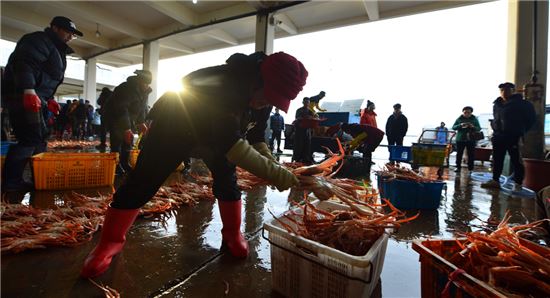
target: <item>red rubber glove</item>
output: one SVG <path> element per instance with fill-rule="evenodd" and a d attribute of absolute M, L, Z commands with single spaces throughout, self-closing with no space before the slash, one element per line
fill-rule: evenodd
<path fill-rule="evenodd" d="M 148 131 L 149 128 L 148 127 L 145 123 L 141 123 L 138 127 L 139 130 L 141 135 L 145 135 Z"/>
<path fill-rule="evenodd" d="M 128 129 L 127 131 L 126 129 L 124 136 L 124 140 L 127 145 L 132 145 L 133 138 L 134 136 L 132 130 Z"/>
<path fill-rule="evenodd" d="M 25 110 L 26 111 L 35 113 L 40 111 L 41 107 L 41 101 L 39 97 L 37 95 L 34 90 L 30 89 L 25 91 L 23 95 L 23 106 Z"/>
<path fill-rule="evenodd" d="M 60 110 L 60 106 L 54 99 L 50 99 L 49 101 L 48 99 L 48 110 L 54 114 L 55 116 L 59 115 Z"/>

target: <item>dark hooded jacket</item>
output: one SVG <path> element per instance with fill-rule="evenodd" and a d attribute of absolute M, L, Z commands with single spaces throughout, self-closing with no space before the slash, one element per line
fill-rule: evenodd
<path fill-rule="evenodd" d="M 520 137 L 528 131 L 534 124 L 536 120 L 536 114 L 533 105 L 529 102 L 523 99 L 522 95 L 518 93 L 512 95 L 506 102 L 500 97 L 494 101 L 493 112 L 494 119 L 492 123 L 492 127 L 494 131 L 494 136 Z"/>
<path fill-rule="evenodd" d="M 66 65 L 66 55 L 74 52 L 67 44 L 63 42 L 51 28 L 46 28 L 45 30 L 24 35 L 18 42 L 14 51 L 10 56 L 6 66 L 5 75 L 2 84 L 2 96 L 7 95 L 11 97 L 22 94 L 24 89 L 34 89 L 43 102 L 43 107 L 46 107 L 46 101 L 53 97 L 59 85 L 63 82 Z"/>
<path fill-rule="evenodd" d="M 136 126 L 144 122 L 147 111 L 147 106 L 148 92 L 140 89 L 140 84 L 138 76 L 131 76 L 127 78 L 127 80 L 115 88 L 110 97 L 106 99 L 102 108 L 102 115 L 106 125 L 115 125 L 119 128 L 124 130 L 131 129 L 136 129 Z"/>
<path fill-rule="evenodd" d="M 234 54 L 222 65 L 201 69 L 191 73 L 183 78 L 184 91 L 180 93 L 169 92 L 164 94 L 153 106 L 147 118 L 153 119 L 153 127 L 156 121 L 173 121 L 173 124 L 183 128 L 190 146 L 205 146 L 216 149 L 221 153 L 225 153 L 240 139 L 244 137 L 252 144 L 265 141 L 265 132 L 272 105 L 257 111 L 249 107 L 250 101 L 252 84 L 261 80 L 260 69 L 260 63 L 265 56 L 262 52 L 250 55 Z"/>

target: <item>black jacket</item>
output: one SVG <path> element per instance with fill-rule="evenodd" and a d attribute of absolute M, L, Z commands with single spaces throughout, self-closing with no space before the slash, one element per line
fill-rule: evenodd
<path fill-rule="evenodd" d="M 284 119 L 279 113 L 271 115 L 270 120 L 270 126 L 271 130 L 276 131 L 283 131 L 285 127 L 284 123 Z"/>
<path fill-rule="evenodd" d="M 401 138 L 405 136 L 407 132 L 408 128 L 408 121 L 406 117 L 402 114 L 401 115 L 396 117 L 393 113 L 389 117 L 386 124 L 386 134 L 388 138 Z"/>
<path fill-rule="evenodd" d="M 516 93 L 511 96 L 506 102 L 500 97 L 494 101 L 493 112 L 494 119 L 492 123 L 492 127 L 494 131 L 494 136 L 499 136 L 520 137 L 534 125 L 536 120 L 536 114 L 533 105 L 528 101 L 524 100 L 522 94 Z"/>
<path fill-rule="evenodd" d="M 164 94 L 153 106 L 147 118 L 153 119 L 152 127 L 159 121 L 166 121 L 183 128 L 190 146 L 200 145 L 215 149 L 222 153 L 226 153 L 239 139 L 245 137 L 252 144 L 265 141 L 265 132 L 272 107 L 270 106 L 260 110 L 254 110 L 249 107 L 251 85 L 261 79 L 259 66 L 262 58 L 266 56 L 261 53 L 251 55 L 235 54 L 228 59 L 226 64 L 202 69 L 193 72 L 183 78 L 184 91 L 180 93 L 169 92 Z"/>
<path fill-rule="evenodd" d="M 106 99 L 102 107 L 102 116 L 104 117 L 106 125 L 115 125 L 119 128 L 124 130 L 131 129 L 135 129 L 137 125 L 144 122 L 147 111 L 147 106 L 148 92 L 141 90 L 137 76 L 132 76 L 127 78 L 127 81 L 122 83 L 114 89 L 111 96 Z"/>
<path fill-rule="evenodd" d="M 66 65 L 66 55 L 73 53 L 73 50 L 62 41 L 50 28 L 46 28 L 44 31 L 27 34 L 22 37 L 17 44 L 14 51 L 10 56 L 6 68 L 4 79 L 2 85 L 2 95 L 21 95 L 24 89 L 34 89 L 43 102 L 43 107 L 47 105 L 45 101 L 53 97 L 59 85 L 63 82 Z"/>

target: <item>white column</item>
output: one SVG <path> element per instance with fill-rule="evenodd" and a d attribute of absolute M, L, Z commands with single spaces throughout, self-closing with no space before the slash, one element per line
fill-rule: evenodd
<path fill-rule="evenodd" d="M 257 15 L 256 27 L 255 50 L 258 51 L 262 51 L 268 55 L 273 53 L 274 34 L 275 30 L 273 15 L 269 14 L 262 13 Z"/>
<path fill-rule="evenodd" d="M 85 75 L 83 87 L 84 97 L 85 100 L 89 100 L 95 109 L 97 99 L 96 92 L 96 70 L 97 58 L 91 58 L 86 60 L 85 69 Z"/>
<path fill-rule="evenodd" d="M 537 115 L 537 120 L 535 126 L 525 135 L 524 142 L 524 152 L 523 157 L 536 158 L 543 158 L 544 150 L 544 136 L 545 98 L 545 86 L 547 82 L 548 21 L 549 15 L 549 10 L 548 1 L 510 1 L 509 8 L 508 49 L 507 80 L 515 83 L 517 89 L 524 89 L 525 85 L 530 82 L 534 70 L 538 71 L 538 83 L 535 89 L 540 90 L 535 97 L 531 91 L 527 99 L 534 105 Z M 534 57 L 534 41 L 536 38 L 536 57 Z M 534 22 L 536 17 L 536 37 Z M 535 5 L 536 4 L 537 12 L 535 16 Z"/>
<path fill-rule="evenodd" d="M 255 52 L 261 51 L 268 55 L 273 54 L 274 33 L 275 29 L 273 15 L 265 13 L 261 13 L 257 15 L 256 27 L 255 46 Z M 264 134 L 264 141 L 269 145 L 269 140 L 271 136 L 271 131 L 269 125 L 269 119 L 267 122 L 267 128 Z"/>
<path fill-rule="evenodd" d="M 151 71 L 152 75 L 152 82 L 150 86 L 152 88 L 152 92 L 149 95 L 148 103 L 151 107 L 157 99 L 158 66 L 159 60 L 159 54 L 160 44 L 158 40 L 153 42 L 144 43 L 143 50 L 143 69 Z"/>

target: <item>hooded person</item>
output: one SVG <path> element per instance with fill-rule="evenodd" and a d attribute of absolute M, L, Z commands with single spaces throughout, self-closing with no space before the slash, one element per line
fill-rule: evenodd
<path fill-rule="evenodd" d="M 375 104 L 369 100 L 367 102 L 367 106 L 363 111 L 361 114 L 360 120 L 360 124 L 364 125 L 368 125 L 373 127 L 377 127 L 376 116 L 378 115 L 374 112 L 375 108 Z"/>
<path fill-rule="evenodd" d="M 147 117 L 152 121 L 134 170 L 130 172 L 127 179 L 117 190 L 107 211 L 99 243 L 86 260 L 81 275 L 85 277 L 95 277 L 107 270 L 113 257 L 122 250 L 126 234 L 139 212 L 139 208 L 149 201 L 173 170 L 187 157 L 201 158 L 211 171 L 213 179 L 213 192 L 217 199 L 222 223 L 222 249 L 228 249 L 233 256 L 244 259 L 249 253 L 248 244 L 240 230 L 241 222 L 241 194 L 237 185 L 236 166 L 241 167 L 261 178 L 265 179 L 282 191 L 300 183 L 297 177 L 285 168 L 275 162 L 263 138 L 272 106 L 287 112 L 291 102 L 305 86 L 308 73 L 303 64 L 291 55 L 281 52 L 267 56 L 260 52 L 250 55 L 234 54 L 222 65 L 200 69 L 183 78 L 184 91 L 179 93 L 167 92 L 153 106 Z"/>

